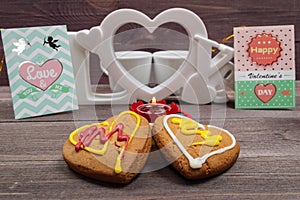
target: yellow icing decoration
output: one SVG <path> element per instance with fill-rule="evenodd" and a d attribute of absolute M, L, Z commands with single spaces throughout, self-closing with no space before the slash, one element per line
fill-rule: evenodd
<path fill-rule="evenodd" d="M 136 113 L 131 111 L 124 111 L 118 115 L 116 119 L 116 120 L 113 121 L 110 127 L 109 131 L 111 131 L 116 123 L 120 117 L 126 114 L 130 114 L 134 116 L 137 120 L 136 125 L 133 131 L 130 135 L 130 138 L 128 143 L 129 145 L 131 141 L 137 131 L 137 130 L 139 127 L 141 120 L 140 116 Z M 117 158 L 115 168 L 115 173 L 120 174 L 122 170 L 121 163 L 122 156 L 125 150 L 125 148 L 122 148 L 120 153 Z"/>
<path fill-rule="evenodd" d="M 134 112 L 130 111 L 124 111 L 118 115 L 116 119 L 112 122 L 109 128 L 109 131 L 113 131 L 112 130 L 119 119 L 121 117 L 126 114 L 128 114 L 133 115 L 136 119 L 136 125 L 133 131 L 130 135 L 130 140 L 129 138 L 128 144 L 129 144 L 137 131 L 140 125 L 141 119 L 139 115 Z M 71 133 L 69 137 L 69 140 L 74 146 L 78 143 L 74 140 L 74 136 L 86 129 L 93 126 L 107 126 L 110 124 L 106 121 L 102 122 L 83 126 L 75 130 Z M 107 150 L 109 142 L 109 140 L 107 140 L 104 145 L 102 149 L 99 150 L 88 147 L 82 146 L 81 148 L 92 153 L 99 155 L 104 155 Z M 121 161 L 123 155 L 125 150 L 125 148 L 122 148 L 117 158 L 115 166 L 115 173 L 119 174 L 120 173 L 122 172 Z"/>
<path fill-rule="evenodd" d="M 82 131 L 92 126 L 107 126 L 110 124 L 106 121 L 103 122 L 90 124 L 91 125 L 86 125 L 79 128 L 75 130 L 71 133 L 69 137 L 69 140 L 74 146 L 78 143 L 74 140 L 74 136 L 76 135 Z M 89 147 L 84 147 L 86 148 L 82 148 L 88 151 L 90 150 L 86 149 Z"/>
<path fill-rule="evenodd" d="M 213 136 L 209 136 L 205 141 L 197 142 L 192 143 L 190 146 L 197 145 L 204 145 L 213 146 L 211 147 L 219 145 L 222 140 L 222 136 L 220 135 L 211 135 Z"/>
<path fill-rule="evenodd" d="M 171 121 L 172 123 L 177 124 L 178 124 L 181 129 L 181 132 L 184 134 L 199 134 L 204 139 L 211 134 L 209 130 L 207 130 L 199 129 L 198 124 L 194 121 L 187 118 L 172 118 Z"/>
<path fill-rule="evenodd" d="M 115 173 L 119 174 L 120 173 L 122 172 L 121 161 L 120 155 L 122 155 L 121 153 L 117 158 L 115 166 Z"/>
<path fill-rule="evenodd" d="M 176 136 L 173 131 L 169 125 L 169 120 L 172 120 L 173 118 L 177 118 L 181 119 L 188 118 L 181 115 L 173 114 L 169 114 L 171 115 L 166 115 L 163 119 L 163 123 L 164 127 L 169 135 L 180 150 L 188 160 L 189 164 L 192 169 L 197 169 L 201 168 L 208 158 L 214 155 L 220 154 L 231 149 L 235 147 L 236 143 L 236 141 L 233 135 L 228 131 L 224 129 L 212 125 L 202 126 L 204 125 L 198 123 L 198 129 L 199 129 L 203 130 L 212 128 L 217 130 L 220 131 L 225 134 L 229 137 L 231 138 L 232 142 L 229 146 L 224 146 L 219 148 L 215 150 L 213 150 L 208 153 L 196 158 L 192 157 L 192 155 L 188 152 L 186 148 L 180 141 Z M 221 135 L 211 135 L 211 134 L 206 137 L 204 141 L 199 142 L 199 145 L 212 144 L 213 144 L 217 145 L 218 141 L 220 142 L 222 138 Z M 172 121 L 178 124 L 179 124 L 180 120 L 176 119 Z M 197 130 L 195 133 L 196 134 Z"/>
<path fill-rule="evenodd" d="M 181 131 L 182 133 L 187 135 L 196 134 L 200 135 L 204 140 L 204 141 L 192 143 L 190 146 L 195 145 L 202 145 L 215 146 L 219 145 L 222 140 L 222 136 L 218 135 L 211 135 L 211 132 L 208 130 L 200 129 L 200 126 L 199 128 L 198 123 L 188 118 L 176 118 L 176 117 L 171 119 L 171 122 L 175 124 L 178 124 L 181 129 Z"/>

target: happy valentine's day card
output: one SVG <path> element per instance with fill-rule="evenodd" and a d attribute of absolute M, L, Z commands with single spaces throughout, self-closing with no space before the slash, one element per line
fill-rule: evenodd
<path fill-rule="evenodd" d="M 14 110 L 15 118 L 18 119 L 50 114 L 78 109 L 77 99 L 69 43 L 66 26 L 50 26 L 26 28 L 7 29 L 1 30 L 6 63 Z"/>
<path fill-rule="evenodd" d="M 239 109 L 290 108 L 295 108 L 295 56 L 294 25 L 286 25 L 284 26 L 274 26 L 246 27 L 234 28 L 235 68 L 235 107 Z"/>

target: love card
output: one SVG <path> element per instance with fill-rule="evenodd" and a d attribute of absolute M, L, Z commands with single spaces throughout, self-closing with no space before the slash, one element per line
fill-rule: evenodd
<path fill-rule="evenodd" d="M 18 119 L 50 114 L 78 109 L 72 63 L 68 37 L 66 26 L 50 26 L 26 28 L 18 28 L 1 30 L 6 63 L 14 110 L 15 118 Z"/>
<path fill-rule="evenodd" d="M 250 27 L 244 27 L 234 28 L 235 70 L 235 108 L 240 109 L 262 109 L 266 108 L 270 109 L 275 108 L 295 108 L 295 56 L 294 25 L 286 25 L 284 26 L 272 26 Z"/>

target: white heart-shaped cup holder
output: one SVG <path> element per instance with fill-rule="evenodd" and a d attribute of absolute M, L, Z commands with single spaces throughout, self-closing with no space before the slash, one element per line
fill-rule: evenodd
<path fill-rule="evenodd" d="M 69 33 L 71 49 L 76 76 L 76 83 L 78 98 L 80 104 L 127 104 L 137 99 L 148 101 L 154 96 L 158 99 L 164 99 L 175 92 L 179 92 L 180 99 L 186 102 L 196 104 L 205 104 L 213 101 L 220 102 L 226 102 L 226 97 L 225 90 L 217 88 L 224 83 L 224 78 L 232 78 L 233 66 L 227 63 L 233 58 L 233 49 L 229 47 L 208 39 L 205 26 L 201 19 L 194 13 L 188 10 L 180 8 L 173 8 L 162 12 L 153 19 L 138 11 L 130 9 L 120 9 L 109 14 L 102 22 L 100 26 L 94 27 L 89 30 L 83 30 L 76 33 Z M 162 78 L 163 81 L 158 81 L 156 86 L 152 88 L 147 86 L 144 78 L 137 80 L 137 75 L 124 68 L 125 64 L 121 64 L 122 61 L 118 60 L 114 50 L 113 41 L 114 36 L 119 28 L 124 24 L 133 23 L 139 24 L 152 33 L 160 26 L 170 22 L 177 23 L 185 29 L 189 38 L 189 50 L 185 59 L 175 72 L 168 78 Z M 101 66 L 108 74 L 110 78 L 118 84 L 122 88 L 110 94 L 96 94 L 91 91 L 89 72 L 89 61 L 87 56 L 91 52 L 98 55 L 101 61 Z M 212 59 L 211 48 L 217 48 L 221 51 Z"/>

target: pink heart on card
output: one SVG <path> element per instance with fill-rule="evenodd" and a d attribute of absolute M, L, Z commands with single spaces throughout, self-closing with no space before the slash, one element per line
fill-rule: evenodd
<path fill-rule="evenodd" d="M 32 85 L 44 91 L 48 89 L 60 76 L 62 72 L 63 67 L 60 61 L 53 59 L 49 59 L 51 60 L 47 60 L 44 64 L 40 66 L 36 64 L 29 61 L 24 62 L 20 64 L 19 70 L 19 74 L 22 78 L 23 80 Z"/>
<path fill-rule="evenodd" d="M 273 98 L 276 93 L 276 88 L 274 84 L 265 84 L 267 85 L 261 84 L 257 84 L 255 87 L 255 93 L 256 95 L 263 103 L 267 103 L 268 102 Z"/>

